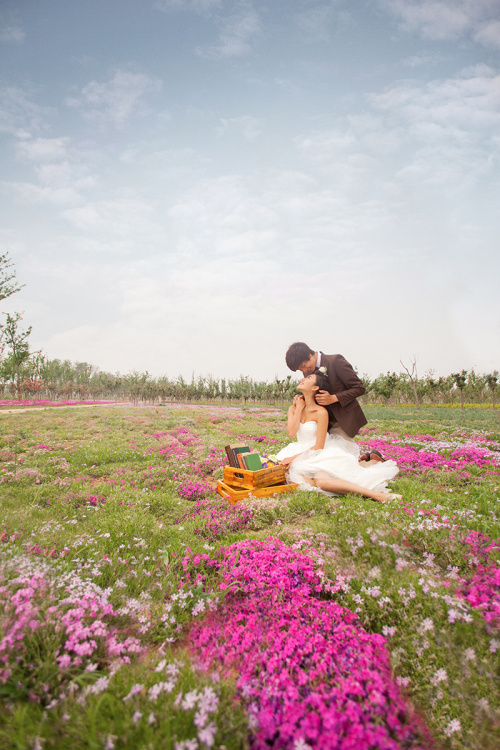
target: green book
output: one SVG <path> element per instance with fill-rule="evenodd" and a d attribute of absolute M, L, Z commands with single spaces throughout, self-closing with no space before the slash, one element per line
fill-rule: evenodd
<path fill-rule="evenodd" d="M 263 466 L 260 457 L 257 453 L 242 453 L 242 458 L 247 470 L 255 471 L 262 470 Z"/>
<path fill-rule="evenodd" d="M 234 466 L 239 469 L 240 465 L 238 459 L 238 454 L 247 453 L 250 451 L 250 447 L 243 445 L 237 445 L 231 446 L 234 462 Z"/>

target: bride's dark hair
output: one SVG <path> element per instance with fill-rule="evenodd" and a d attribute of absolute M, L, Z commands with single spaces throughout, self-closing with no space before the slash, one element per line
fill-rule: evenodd
<path fill-rule="evenodd" d="M 332 393 L 332 389 L 329 381 L 327 376 L 323 373 L 316 369 L 313 374 L 316 376 L 316 384 L 319 388 L 319 390 L 323 390 L 329 392 L 327 393 Z"/>

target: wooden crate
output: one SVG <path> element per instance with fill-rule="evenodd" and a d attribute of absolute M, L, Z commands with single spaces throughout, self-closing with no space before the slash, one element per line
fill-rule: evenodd
<path fill-rule="evenodd" d="M 246 489 L 255 489 L 284 484 L 286 483 L 286 469 L 282 466 L 276 466 L 256 471 L 252 471 L 233 468 L 234 467 L 224 466 L 224 482 L 225 484 Z"/>
<path fill-rule="evenodd" d="M 246 489 L 229 485 L 219 480 L 217 484 L 217 492 L 223 497 L 233 504 L 245 499 L 251 495 L 254 497 L 265 497 L 273 495 L 276 493 L 283 493 L 292 491 L 299 485 L 295 484 L 283 484 L 255 489 Z"/>

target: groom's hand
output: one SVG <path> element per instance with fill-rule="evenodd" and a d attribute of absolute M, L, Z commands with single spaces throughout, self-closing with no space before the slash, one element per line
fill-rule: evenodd
<path fill-rule="evenodd" d="M 323 391 L 319 390 L 316 396 L 316 402 L 322 406 L 326 406 L 338 402 L 338 399 L 336 395 L 328 393 L 327 391 Z"/>

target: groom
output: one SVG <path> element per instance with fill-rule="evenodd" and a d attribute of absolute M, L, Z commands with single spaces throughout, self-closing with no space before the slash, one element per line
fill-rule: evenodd
<path fill-rule="evenodd" d="M 295 371 L 300 370 L 305 377 L 318 369 L 326 368 L 326 372 L 333 394 L 320 390 L 316 398 L 317 403 L 326 407 L 329 413 L 329 430 L 339 432 L 352 439 L 367 422 L 366 418 L 357 400 L 361 396 L 365 393 L 365 387 L 347 360 L 340 354 L 326 355 L 321 352 L 314 351 L 306 344 L 302 342 L 295 342 L 288 348 L 285 359 L 290 370 Z"/>

